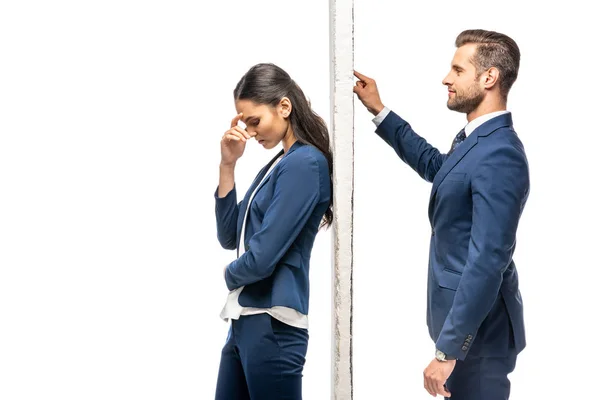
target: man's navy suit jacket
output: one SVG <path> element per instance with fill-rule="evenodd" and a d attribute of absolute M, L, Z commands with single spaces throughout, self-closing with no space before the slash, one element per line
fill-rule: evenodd
<path fill-rule="evenodd" d="M 443 154 L 415 133 L 407 122 L 391 111 L 378 127 L 376 131 L 396 152 L 402 160 L 410 166 L 425 180 L 433 183 L 430 197 L 429 212 L 431 232 L 428 281 L 427 320 L 430 334 L 438 349 L 462 361 L 468 353 L 477 356 L 503 357 L 513 351 L 520 352 L 525 346 L 525 337 L 522 302 L 518 284 L 517 270 L 513 261 L 518 223 L 529 193 L 529 176 L 528 163 L 522 143 L 513 129 L 511 113 L 494 117 L 477 128 L 449 155 Z"/>

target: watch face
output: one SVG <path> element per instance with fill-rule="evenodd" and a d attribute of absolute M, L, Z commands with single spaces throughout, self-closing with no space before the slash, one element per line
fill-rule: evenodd
<path fill-rule="evenodd" d="M 445 353 L 441 352 L 443 351 L 437 350 L 436 351 L 436 358 L 441 361 L 444 361 L 445 359 Z"/>

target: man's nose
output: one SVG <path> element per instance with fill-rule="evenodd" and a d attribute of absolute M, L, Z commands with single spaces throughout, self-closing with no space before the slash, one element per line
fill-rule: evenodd
<path fill-rule="evenodd" d="M 443 80 L 442 79 L 442 84 L 446 86 L 451 86 L 451 82 L 449 74 L 448 75 L 447 74 Z"/>

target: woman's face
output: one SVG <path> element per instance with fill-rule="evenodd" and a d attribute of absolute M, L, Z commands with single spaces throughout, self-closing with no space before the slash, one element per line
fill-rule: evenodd
<path fill-rule="evenodd" d="M 263 104 L 258 104 L 250 100 L 240 100 L 236 101 L 235 105 L 237 112 L 243 114 L 241 119 L 246 125 L 246 130 L 249 134 L 254 135 L 255 139 L 266 149 L 272 149 L 291 134 L 290 123 L 288 118 L 291 111 L 291 104 L 286 97 L 275 107 Z"/>

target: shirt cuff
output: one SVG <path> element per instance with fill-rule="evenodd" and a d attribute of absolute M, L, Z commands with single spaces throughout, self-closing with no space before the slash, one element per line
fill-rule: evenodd
<path fill-rule="evenodd" d="M 373 122 L 376 126 L 377 127 L 380 125 L 390 112 L 392 110 L 388 109 L 390 108 L 384 107 L 382 111 L 372 120 Z"/>

